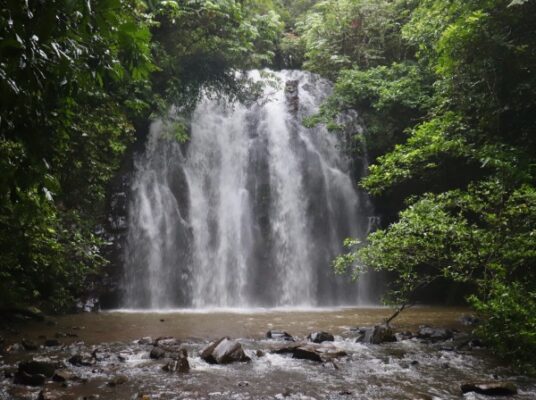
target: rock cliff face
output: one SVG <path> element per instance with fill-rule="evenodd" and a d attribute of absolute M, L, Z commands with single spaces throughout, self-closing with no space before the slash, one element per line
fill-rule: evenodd
<path fill-rule="evenodd" d="M 107 243 L 104 249 L 104 257 L 110 262 L 92 284 L 88 296 L 79 303 L 78 307 L 85 311 L 91 311 L 96 307 L 92 307 L 92 303 L 97 307 L 101 307 L 107 309 L 120 307 L 122 295 L 121 281 L 124 273 L 125 259 L 125 248 L 127 241 L 129 215 L 128 214 L 128 207 L 132 194 L 132 186 L 135 170 L 135 161 L 144 150 L 149 128 L 149 122 L 139 122 L 136 127 L 136 141 L 129 147 L 125 153 L 122 164 L 108 187 L 105 214 L 102 228 L 100 232 L 101 236 Z"/>

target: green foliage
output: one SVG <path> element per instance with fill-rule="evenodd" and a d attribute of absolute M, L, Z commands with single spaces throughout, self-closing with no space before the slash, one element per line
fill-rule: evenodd
<path fill-rule="evenodd" d="M 533 360 L 531 356 L 536 348 L 536 297 L 534 289 L 515 282 L 506 284 L 502 282 L 494 281 L 487 301 L 482 300 L 475 296 L 471 297 L 470 301 L 473 306 L 484 317 L 484 323 L 477 328 L 477 333 L 488 343 L 497 349 L 499 353 L 514 361 L 517 367 L 534 373 Z"/>
<path fill-rule="evenodd" d="M 336 131 L 341 128 L 337 122 L 339 115 L 343 112 L 354 109 L 358 110 L 366 125 L 366 140 L 369 152 L 374 156 L 391 148 L 404 137 L 406 128 L 423 117 L 433 104 L 431 81 L 431 77 L 415 63 L 410 61 L 406 61 L 385 66 L 380 66 L 364 70 L 356 69 L 342 70 L 335 84 L 334 92 L 321 107 L 320 112 L 305 122 L 309 124 L 325 123 L 332 130 Z M 352 139 L 360 141 L 360 134 Z"/>
<path fill-rule="evenodd" d="M 0 244 L 1 285 L 0 308 L 25 302 L 43 306 L 54 311 L 69 309 L 75 297 L 83 293 L 87 277 L 107 264 L 101 253 L 104 243 L 95 233 L 102 222 L 107 184 L 115 174 L 129 145 L 135 140 L 135 126 L 143 127 L 152 115 L 166 115 L 172 105 L 186 110 L 194 104 L 205 89 L 238 97 L 251 95 L 254 89 L 237 70 L 265 65 L 273 58 L 282 26 L 279 17 L 271 7 L 265 8 L 262 1 L 240 1 L 116 0 L 82 1 L 59 0 L 54 2 L 6 0 L 0 3 Z M 170 135 L 182 142 L 188 139 L 187 126 L 179 121 L 169 121 Z M 146 132 L 136 132 L 141 138 Z"/>
<path fill-rule="evenodd" d="M 350 108 L 358 109 L 369 129 L 367 143 L 386 137 L 376 150 L 375 159 L 361 185 L 379 199 L 404 205 L 398 217 L 382 229 L 371 234 L 365 244 L 354 245 L 334 262 L 337 271 L 355 267 L 357 276 L 368 267 L 394 275 L 391 298 L 395 303 L 404 304 L 415 300 L 420 288 L 440 279 L 465 283 L 474 289 L 468 300 L 484 318 L 478 333 L 498 350 L 498 354 L 518 361 L 519 365 L 532 361 L 526 356 L 536 349 L 535 318 L 536 279 L 533 268 L 536 261 L 535 140 L 534 132 L 536 109 L 536 36 L 531 34 L 536 20 L 536 4 L 531 1 L 518 2 L 482 0 L 461 1 L 424 0 L 419 2 L 398 31 L 406 49 L 415 49 L 415 58 L 363 70 L 368 66 L 336 71 L 338 78 L 334 93 L 313 122 L 333 123 L 339 113 Z M 412 117 L 399 118 L 403 109 Z"/>
<path fill-rule="evenodd" d="M 305 67 L 330 78 L 335 78 L 341 69 L 354 67 L 367 68 L 389 63 L 403 58 L 406 49 L 400 38 L 400 24 L 407 16 L 406 1 L 346 0 L 328 0 L 317 3 L 313 8 L 298 25 L 298 30 L 303 36 L 306 46 L 306 58 Z"/>
<path fill-rule="evenodd" d="M 383 191 L 400 184 L 412 178 L 421 177 L 427 173 L 441 167 L 442 162 L 448 157 L 455 159 L 461 159 L 472 151 L 462 135 L 466 132 L 467 127 L 459 117 L 452 113 L 448 113 L 439 118 L 433 119 L 417 126 L 404 144 L 396 145 L 392 151 L 378 158 L 376 164 L 370 166 L 369 170 L 370 174 L 362 180 L 362 185 L 372 194 L 379 194 Z"/>
<path fill-rule="evenodd" d="M 153 76 L 153 90 L 163 98 L 163 113 L 170 103 L 191 108 L 195 105 L 204 89 L 209 88 L 213 96 L 223 95 L 245 98 L 251 93 L 246 76 L 236 74 L 236 70 L 254 68 L 267 65 L 274 57 L 276 44 L 283 27 L 278 15 L 271 8 L 259 13 L 262 1 L 250 1 L 243 5 L 238 0 L 215 1 L 196 1 L 185 3 L 174 1 L 158 2 L 153 8 L 155 23 L 153 30 L 153 42 L 155 61 L 160 70 Z"/>
<path fill-rule="evenodd" d="M 104 188 L 118 164 L 125 147 L 132 139 L 132 127 L 127 116 L 134 111 L 125 100 L 131 90 L 143 85 L 154 67 L 151 61 L 149 28 L 133 1 L 107 0 L 98 3 L 59 1 L 45 5 L 37 1 L 6 1 L 0 7 L 0 144 L 0 175 L 0 203 L 2 286 L 0 301 L 3 306 L 22 302 L 43 303 L 55 311 L 65 308 L 82 289 L 87 275 L 105 263 L 98 249 L 101 243 L 93 232 L 104 196 Z"/>

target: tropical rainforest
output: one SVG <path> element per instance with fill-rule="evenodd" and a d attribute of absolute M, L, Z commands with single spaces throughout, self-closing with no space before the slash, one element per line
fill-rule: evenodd
<path fill-rule="evenodd" d="M 464 285 L 464 298 L 481 318 L 477 333 L 502 356 L 523 366 L 533 361 L 536 342 L 536 6 L 535 0 L 116 0 L 0 0 L 0 306 L 4 309 L 33 305 L 51 312 L 67 312 L 91 279 L 107 268 L 106 238 L 102 235 L 108 187 L 129 148 L 144 138 L 150 120 L 165 113 L 172 105 L 190 111 L 203 93 L 223 93 L 244 101 L 255 96 L 256 88 L 241 71 L 255 68 L 306 69 L 334 82 L 334 91 L 317 113 L 302 122 L 308 126 L 325 124 L 334 135 L 344 135 L 344 151 L 352 158 L 360 158 L 365 147 L 371 162 L 367 175 L 358 183 L 370 196 L 383 223 L 365 241 L 347 240 L 348 252 L 333 260 L 336 272 L 351 270 L 356 278 L 370 269 L 384 272 L 390 279 L 389 302 L 408 306 L 418 300 L 419 291 L 438 281 Z M 339 114 L 356 109 L 366 131 L 349 133 L 339 127 Z M 176 139 L 188 141 L 188 129 L 178 126 Z"/>

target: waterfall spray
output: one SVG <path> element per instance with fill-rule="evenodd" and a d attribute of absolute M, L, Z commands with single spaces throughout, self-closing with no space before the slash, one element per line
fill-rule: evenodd
<path fill-rule="evenodd" d="M 160 120 L 152 124 L 145 152 L 137 160 L 129 212 L 129 232 L 127 240 L 124 307 L 133 308 L 301 306 L 326 306 L 364 302 L 366 280 L 357 284 L 344 277 L 335 276 L 330 266 L 332 258 L 342 251 L 342 240 L 347 237 L 362 237 L 366 232 L 368 223 L 367 202 L 356 189 L 349 162 L 341 152 L 339 136 L 326 131 L 325 127 L 305 128 L 301 123 L 303 118 L 314 113 L 331 90 L 329 82 L 309 73 L 298 71 L 273 72 L 280 82 L 279 88 L 267 87 L 261 100 L 251 105 L 235 104 L 231 107 L 213 99 L 203 98 L 192 115 L 190 143 L 182 145 L 171 137 L 165 123 Z M 261 73 L 253 71 L 250 77 L 260 81 Z"/>

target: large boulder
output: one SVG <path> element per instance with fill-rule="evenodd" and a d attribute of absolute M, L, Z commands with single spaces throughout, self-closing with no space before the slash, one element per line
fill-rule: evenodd
<path fill-rule="evenodd" d="M 311 341 L 315 343 L 330 342 L 334 341 L 334 336 L 331 334 L 327 332 L 320 331 L 318 332 L 314 332 L 309 334 L 307 338 Z"/>
<path fill-rule="evenodd" d="M 508 396 L 517 394 L 517 388 L 514 383 L 508 382 L 474 382 L 472 383 L 465 383 L 461 385 L 461 389 L 462 393 L 474 392 L 480 394 L 491 396 Z"/>
<path fill-rule="evenodd" d="M 190 366 L 188 360 L 188 354 L 186 349 L 182 348 L 179 352 L 174 354 L 174 358 L 170 360 L 164 365 L 163 370 L 169 372 L 173 372 L 186 373 L 190 371 Z"/>
<path fill-rule="evenodd" d="M 214 364 L 227 364 L 235 362 L 243 362 L 250 361 L 250 359 L 245 353 L 240 343 L 226 337 L 214 342 L 213 342 L 200 351 L 200 355 L 206 362 Z"/>
<path fill-rule="evenodd" d="M 45 375 L 41 374 L 29 374 L 23 371 L 18 371 L 14 377 L 14 383 L 17 384 L 32 386 L 41 386 L 45 384 L 46 379 Z"/>
<path fill-rule="evenodd" d="M 290 354 L 294 353 L 295 349 L 301 346 L 305 345 L 305 343 L 296 342 L 292 342 L 290 343 L 283 343 L 271 346 L 270 352 L 272 353 L 279 354 Z"/>
<path fill-rule="evenodd" d="M 173 372 L 186 373 L 190 371 L 190 366 L 188 361 L 187 358 L 181 358 L 174 360 L 170 360 L 165 366 L 164 364 L 163 370 L 169 372 Z"/>
<path fill-rule="evenodd" d="M 31 360 L 20 362 L 18 366 L 18 370 L 14 377 L 14 383 L 19 384 L 33 386 L 42 386 L 48 378 L 52 378 L 56 370 L 60 365 L 56 362 L 46 358 L 40 359 L 35 358 Z"/>
<path fill-rule="evenodd" d="M 324 342 L 320 344 L 299 342 L 280 344 L 271 348 L 270 352 L 277 354 L 292 354 L 292 357 L 298 359 L 304 359 L 319 362 L 330 361 L 336 358 L 342 357 L 347 355 L 346 353 L 332 344 Z"/>
<path fill-rule="evenodd" d="M 294 349 L 294 350 L 292 358 L 299 359 L 303 359 L 317 362 L 321 362 L 323 361 L 319 353 L 317 352 L 315 347 L 311 346 L 301 346 Z"/>
<path fill-rule="evenodd" d="M 155 346 L 155 347 L 152 348 L 150 352 L 150 358 L 153 359 L 161 359 L 166 357 L 166 352 L 163 348 Z"/>
<path fill-rule="evenodd" d="M 37 374 L 41 374 L 50 379 L 54 374 L 56 370 L 60 365 L 56 362 L 52 361 L 48 359 L 32 359 L 32 360 L 20 362 L 18 367 L 18 371 L 33 375 Z"/>

